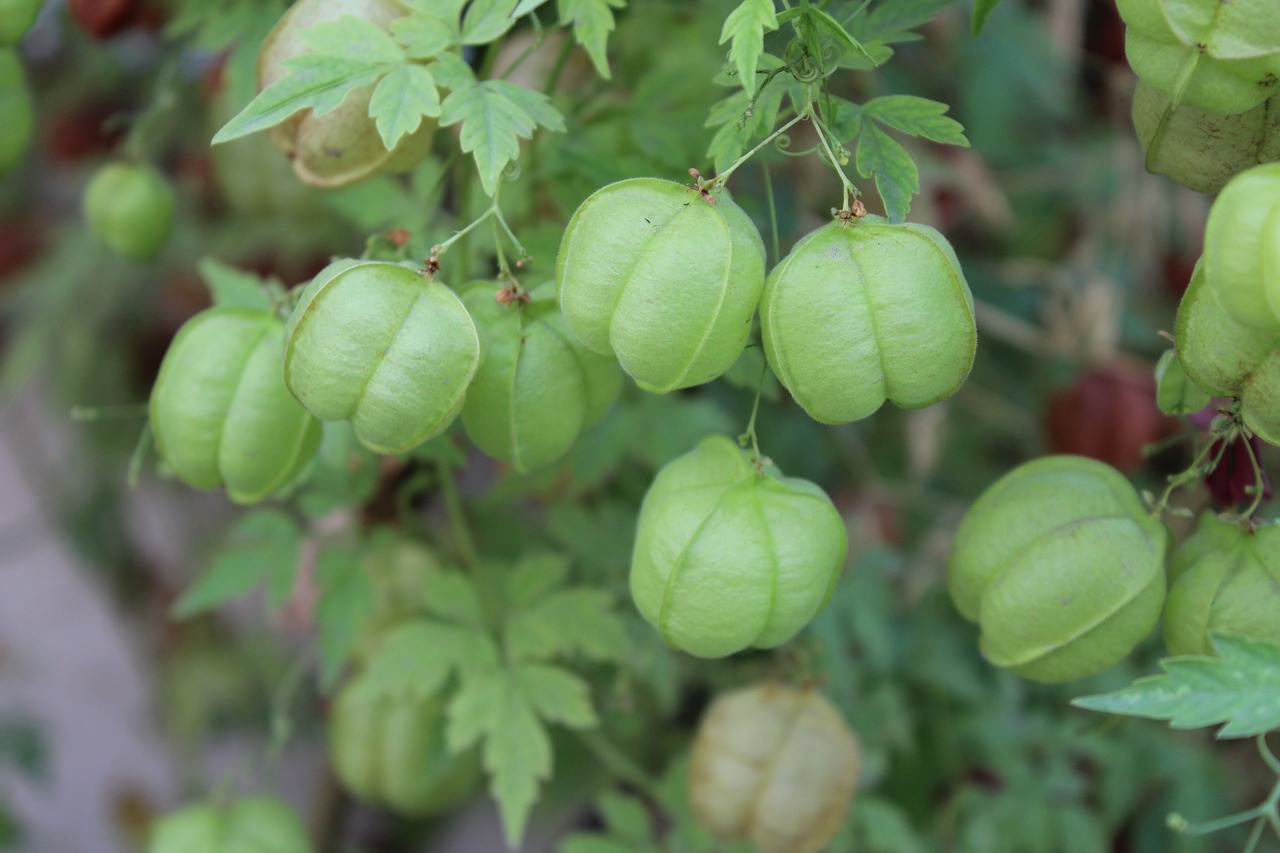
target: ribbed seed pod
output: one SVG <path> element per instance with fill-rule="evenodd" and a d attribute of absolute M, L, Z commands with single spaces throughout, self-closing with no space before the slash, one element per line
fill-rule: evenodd
<path fill-rule="evenodd" d="M 710 706 L 699 725 L 692 752 L 690 796 L 696 816 L 715 835 L 726 840 L 750 838 L 761 853 L 818 853 L 844 822 L 856 789 L 860 766 L 860 745 L 838 710 L 815 690 L 798 690 L 782 684 L 762 684 L 723 695 Z"/>
<path fill-rule="evenodd" d="M 1175 327 L 1177 356 L 1188 377 L 1203 390 L 1214 396 L 1241 398 L 1241 414 L 1245 424 L 1267 442 L 1280 444 L 1280 327 L 1268 330 L 1237 322 L 1223 305 L 1218 288 L 1209 283 L 1204 273 L 1204 263 L 1196 266 L 1189 286 L 1180 303 Z"/>
<path fill-rule="evenodd" d="M 300 403 L 321 420 L 351 420 L 359 442 L 380 453 L 399 453 L 442 433 L 457 415 L 481 357 L 476 327 L 458 297 L 448 288 L 410 267 L 391 263 L 343 261 L 324 269 L 304 290 L 286 328 L 285 381 Z"/>
<path fill-rule="evenodd" d="M 480 779 L 480 761 L 475 748 L 457 756 L 450 755 L 445 745 L 444 728 L 445 699 L 442 695 L 424 699 L 411 696 L 376 695 L 360 691 L 358 679 L 344 687 L 334 700 L 328 725 L 329 752 L 335 774 L 345 788 L 362 799 L 387 806 L 399 813 L 420 818 L 448 810 L 473 793 Z"/>
<path fill-rule="evenodd" d="M 1280 528 L 1270 524 L 1248 533 L 1235 523 L 1233 536 L 1216 530 L 1209 535 L 1218 540 L 1213 550 L 1197 548 L 1194 557 L 1170 588 L 1164 612 L 1164 639 L 1170 655 L 1215 654 L 1209 633 L 1228 633 L 1280 643 L 1280 621 L 1276 617 L 1280 604 Z M 1226 525 L 1213 518 L 1213 525 Z"/>
<path fill-rule="evenodd" d="M 1215 114 L 1234 114 L 1246 112 L 1266 100 L 1275 90 L 1280 69 L 1280 44 L 1273 36 L 1280 31 L 1280 6 L 1268 0 L 1241 0 L 1227 4 L 1216 0 L 1118 0 L 1117 7 L 1126 24 L 1126 56 L 1137 75 L 1167 98 L 1172 98 L 1181 90 L 1181 104 Z"/>
<path fill-rule="evenodd" d="M 1203 263 L 1205 276 L 1217 291 L 1225 308 L 1236 322 L 1266 330 L 1280 330 L 1280 162 L 1255 167 L 1236 176 L 1228 183 L 1211 207 L 1205 230 Z"/>
<path fill-rule="evenodd" d="M 321 424 L 301 407 L 286 388 L 282 370 L 283 324 L 272 312 L 247 308 L 212 308 L 195 315 L 180 329 L 163 360 L 150 400 L 150 421 L 158 453 L 179 478 L 195 488 L 210 489 L 225 485 L 228 496 L 240 504 L 261 500 L 294 480 L 315 454 L 321 438 Z"/>
<path fill-rule="evenodd" d="M 123 257 L 140 262 L 154 259 L 168 242 L 172 229 L 175 200 L 173 191 L 166 179 L 151 166 L 119 162 L 106 165 L 96 172 L 86 188 L 83 206 L 90 232 L 95 240 Z"/>
<path fill-rule="evenodd" d="M 1162 413 L 1169 416 L 1188 415 L 1199 411 L 1209 405 L 1210 395 L 1193 382 L 1188 376 L 1177 356 L 1175 350 L 1171 349 L 1163 353 L 1155 369 L 1157 407 Z"/>
<path fill-rule="evenodd" d="M 1135 89 L 1131 115 L 1135 130 L 1146 154 L 1146 167 L 1150 172 L 1167 175 L 1188 188 L 1205 193 L 1217 193 L 1236 175 L 1256 165 L 1280 158 L 1280 96 L 1274 96 L 1250 110 L 1238 114 L 1222 115 L 1210 113 L 1184 105 L 1172 110 L 1169 100 L 1140 79 Z"/>
<path fill-rule="evenodd" d="M 500 288 L 490 282 L 476 282 L 463 289 L 461 297 L 481 333 L 482 362 L 468 390 L 461 416 L 469 438 L 487 454 L 508 463 L 523 474 L 559 459 L 571 448 L 581 431 L 603 417 L 621 390 L 621 371 L 614 360 L 590 351 L 566 327 L 555 300 L 553 283 L 532 290 L 530 302 L 500 303 L 495 297 Z"/>
<path fill-rule="evenodd" d="M 0 49 L 0 115 L 4 116 L 4 121 L 0 125 L 0 177 L 17 167 L 29 149 L 34 129 L 34 116 L 31 98 L 22 64 L 16 52 L 11 49 Z"/>
<path fill-rule="evenodd" d="M 631 593 L 638 609 L 669 644 L 699 657 L 722 657 L 749 647 L 772 648 L 789 640 L 824 607 L 840 574 L 847 551 L 847 536 L 843 520 L 825 493 L 811 481 L 784 477 L 771 465 L 757 472 L 745 453 L 727 437 L 711 436 L 661 470 L 642 501 L 630 575 Z"/>
<path fill-rule="evenodd" d="M 292 159 L 298 179 L 317 186 L 334 187 L 349 184 L 381 171 L 396 171 L 410 168 L 427 154 L 437 123 L 425 118 L 417 131 L 402 138 L 393 151 L 387 151 L 369 111 L 374 85 L 352 91 L 337 108 L 318 117 L 308 110 L 291 117 L 270 130 L 271 139 Z M 297 0 L 263 41 L 258 60 L 258 79 L 260 91 L 288 75 L 284 62 L 310 52 L 301 35 L 317 24 L 352 16 L 386 29 L 392 20 L 409 15 L 409 9 L 395 0 Z"/>
<path fill-rule="evenodd" d="M 1165 566 L 1169 535 L 1163 524 L 1145 510 L 1141 498 L 1123 476 L 1105 464 L 1077 456 L 1049 456 L 1018 466 L 986 490 L 972 506 L 955 534 L 949 566 L 949 587 L 958 611 L 981 627 L 981 651 L 990 662 L 1037 681 L 1060 682 L 1095 675 L 1120 661 L 1156 626 L 1166 591 Z"/>
<path fill-rule="evenodd" d="M 827 424 L 848 423 L 871 415 L 887 400 L 908 409 L 930 405 L 954 393 L 965 381 L 975 357 L 977 335 L 970 292 L 950 244 L 934 228 L 910 223 L 894 225 L 874 216 L 850 225 L 835 221 L 805 236 L 768 276 L 760 308 L 764 349 L 769 365 L 794 398 L 814 419 Z"/>
<path fill-rule="evenodd" d="M 1168 577 L 1170 585 L 1174 583 L 1200 559 L 1215 552 L 1227 550 L 1233 545 L 1243 532 L 1240 525 L 1221 521 L 1214 512 L 1204 511 L 1199 518 L 1195 532 L 1173 551 L 1169 564 Z"/>
<path fill-rule="evenodd" d="M 310 853 L 314 850 L 302 820 L 287 804 L 272 796 L 257 796 L 238 800 L 222 805 L 210 803 L 191 806 L 164 816 L 154 824 L 147 849 L 148 853 Z"/>
<path fill-rule="evenodd" d="M 617 358 L 622 368 L 644 389 L 661 393 L 705 383 L 728 371 L 744 349 L 764 281 L 764 247 L 756 227 L 726 193 L 719 193 L 713 203 L 689 187 L 657 178 L 634 178 L 604 186 L 583 202 L 568 223 L 557 257 L 556 290 L 566 324 L 592 351 Z"/>

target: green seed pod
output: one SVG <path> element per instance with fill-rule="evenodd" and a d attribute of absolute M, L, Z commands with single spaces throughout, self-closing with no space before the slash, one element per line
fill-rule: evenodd
<path fill-rule="evenodd" d="M 1174 3 L 1163 0 L 1119 0 L 1117 7 L 1126 24 L 1126 56 L 1138 76 L 1170 100 L 1181 90 L 1180 104 L 1214 114 L 1236 114 L 1246 112 L 1266 100 L 1275 89 L 1280 71 L 1280 43 L 1274 36 L 1280 33 L 1280 19 L 1276 5 L 1268 0 L 1223 3 L 1218 0 L 1196 0 Z"/>
<path fill-rule="evenodd" d="M 596 191 L 578 208 L 566 228 L 557 257 L 557 294 L 566 324 L 593 352 L 617 358 L 622 368 L 645 390 L 663 393 L 708 382 L 729 370 L 745 346 L 764 281 L 764 247 L 755 225 L 725 192 L 709 202 L 697 190 L 658 178 L 634 178 L 611 184 Z"/>
<path fill-rule="evenodd" d="M 43 0 L 0 0 L 0 48 L 7 48 L 15 46 L 32 26 L 43 4 Z M 0 110 L 0 115 L 9 116 L 7 112 Z"/>
<path fill-rule="evenodd" d="M 392 696 L 362 690 L 358 677 L 339 692 L 333 703 L 328 726 L 329 753 L 336 776 L 345 788 L 363 800 L 382 804 L 402 814 L 421 818 L 447 811 L 474 792 L 481 776 L 478 754 L 475 748 L 454 757 L 447 751 L 444 735 L 445 697 Z"/>
<path fill-rule="evenodd" d="M 1256 165 L 1276 159 L 1280 152 L 1274 150 L 1280 143 L 1280 96 L 1274 96 L 1250 110 L 1235 115 L 1216 115 L 1184 105 L 1172 110 L 1169 100 L 1143 81 L 1139 81 L 1134 93 L 1132 118 L 1135 130 L 1146 154 L 1146 168 L 1153 173 L 1167 175 L 1188 188 L 1205 193 L 1215 193 L 1222 189 L 1232 177 Z"/>
<path fill-rule="evenodd" d="M 690 799 L 697 819 L 718 837 L 729 841 L 749 837 L 761 853 L 819 853 L 845 821 L 857 786 L 861 755 L 858 739 L 837 709 L 813 689 L 799 690 L 781 684 L 761 684 L 722 695 L 711 705 L 701 721 L 693 744 L 690 775 Z"/>
<path fill-rule="evenodd" d="M 1270 524 L 1247 534 L 1240 525 L 1228 525 L 1237 531 L 1232 541 L 1200 554 L 1178 578 L 1169 591 L 1164 613 L 1164 639 L 1170 655 L 1214 655 L 1209 633 L 1229 633 L 1280 643 L 1280 620 L 1275 619 L 1280 603 L 1280 528 Z"/>
<path fill-rule="evenodd" d="M 495 297 L 499 289 L 491 283 L 477 282 L 465 287 L 460 295 L 479 329 L 483 359 L 470 387 L 461 416 L 468 435 L 486 454 L 509 463 L 521 474 L 549 464 L 567 453 L 582 430 L 602 418 L 621 391 L 621 373 L 616 362 L 587 349 L 566 327 L 555 301 L 554 286 L 549 283 L 532 291 L 532 301 L 501 304 Z"/>
<path fill-rule="evenodd" d="M 721 657 L 749 647 L 772 648 L 789 640 L 824 607 L 840 574 L 847 551 L 847 535 L 843 520 L 825 493 L 811 481 L 784 477 L 770 465 L 757 472 L 746 454 L 728 438 L 713 435 L 661 470 L 642 501 L 629 584 L 637 608 L 669 644 L 700 657 Z"/>
<path fill-rule="evenodd" d="M 304 290 L 286 328 L 285 379 L 290 390 L 309 411 L 323 420 L 351 419 L 358 441 L 378 453 L 398 453 L 409 449 L 445 431 L 461 408 L 469 384 L 480 361 L 480 346 L 476 328 L 462 303 L 451 290 L 410 267 L 391 263 L 342 261 L 325 268 Z"/>
<path fill-rule="evenodd" d="M 1174 583 L 1188 570 L 1200 560 L 1216 552 L 1230 550 L 1243 533 L 1241 525 L 1220 520 L 1214 512 L 1205 511 L 1199 518 L 1196 531 L 1175 549 L 1170 560 L 1168 576 L 1170 585 Z"/>
<path fill-rule="evenodd" d="M 1214 396 L 1237 397 L 1241 399 L 1241 413 L 1246 425 L 1266 441 L 1280 444 L 1280 328 L 1266 330 L 1236 322 L 1224 306 L 1218 290 L 1204 274 L 1204 263 L 1199 263 L 1179 307 L 1175 328 L 1177 356 L 1188 377 L 1198 386 Z"/>
<path fill-rule="evenodd" d="M 380 171 L 400 171 L 410 168 L 427 154 L 437 124 L 425 118 L 416 132 L 403 137 L 392 151 L 388 151 L 368 110 L 375 89 L 373 85 L 351 91 L 337 108 L 318 117 L 308 110 L 294 115 L 269 131 L 272 139 L 293 160 L 295 173 L 302 182 L 324 187 L 336 187 L 352 183 Z M 306 30 L 318 24 L 350 15 L 386 29 L 392 21 L 408 14 L 410 10 L 395 0 L 297 0 L 263 41 L 258 60 L 258 79 L 260 91 L 288 75 L 285 61 L 311 52 L 302 36 Z"/>
<path fill-rule="evenodd" d="M 1205 228 L 1204 274 L 1218 292 L 1225 309 L 1239 323 L 1267 330 L 1280 329 L 1280 162 L 1257 166 L 1233 178 L 1213 203 Z"/>
<path fill-rule="evenodd" d="M 851 224 L 832 222 L 804 237 L 769 275 L 760 308 L 764 350 L 770 367 L 808 414 L 824 424 L 848 423 L 871 415 L 887 400 L 906 408 L 922 408 L 953 394 L 965 381 L 974 360 L 977 335 L 970 292 L 950 244 L 934 228 L 910 223 L 893 225 L 876 216 Z"/>
<path fill-rule="evenodd" d="M 118 162 L 106 165 L 96 172 L 86 189 L 83 206 L 90 232 L 96 241 L 127 259 L 142 262 L 154 259 L 168 242 L 172 228 L 175 200 L 173 191 L 165 178 L 150 166 Z"/>
<path fill-rule="evenodd" d="M 1119 663 L 1156 625 L 1166 592 L 1165 564 L 1169 533 L 1160 521 L 1146 512 L 1141 499 L 1124 477 L 1106 464 L 1077 456 L 1048 456 L 1022 465 L 1002 477 L 978 498 L 957 529 L 949 565 L 949 589 L 960 613 L 981 627 L 981 653 L 993 664 L 1038 681 L 1058 682 L 1091 676 Z"/>
<path fill-rule="evenodd" d="M 270 312 L 256 309 L 224 307 L 205 310 L 183 325 L 164 357 L 150 400 L 150 421 L 158 453 L 179 478 L 195 488 L 210 489 L 225 485 L 228 496 L 239 504 L 259 501 L 294 480 L 315 454 L 321 438 L 321 425 L 294 400 L 285 386 L 281 366 L 283 323 Z"/>
<path fill-rule="evenodd" d="M 1187 415 L 1200 411 L 1210 403 L 1210 395 L 1194 383 L 1188 376 L 1177 358 L 1175 350 L 1171 349 L 1163 353 L 1156 367 L 1155 376 L 1157 387 L 1157 405 L 1161 412 L 1169 416 Z"/>
<path fill-rule="evenodd" d="M 147 849 L 148 853 L 310 853 L 314 850 L 302 820 L 287 804 L 272 796 L 257 796 L 233 801 L 223 806 L 210 803 L 191 806 L 164 816 L 154 824 Z"/>
<path fill-rule="evenodd" d="M 30 146 L 34 128 L 34 114 L 23 66 L 16 52 L 11 49 L 0 49 L 0 115 L 5 119 L 0 125 L 0 178 L 16 168 L 25 156 Z"/>

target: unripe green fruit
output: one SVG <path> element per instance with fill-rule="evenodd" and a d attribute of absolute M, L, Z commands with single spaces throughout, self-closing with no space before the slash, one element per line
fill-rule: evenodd
<path fill-rule="evenodd" d="M 31 99 L 21 61 L 13 49 L 0 49 L 0 115 L 5 119 L 0 124 L 0 178 L 12 171 L 24 158 L 30 146 L 34 128 L 34 117 Z"/>
<path fill-rule="evenodd" d="M 1137 75 L 1165 97 L 1171 99 L 1176 95 L 1178 82 L 1188 66 L 1192 66 L 1179 105 L 1221 115 L 1247 112 L 1267 100 L 1275 92 L 1277 80 L 1269 71 L 1252 62 L 1218 61 L 1200 52 L 1193 46 L 1156 40 L 1130 28 L 1126 33 L 1126 57 Z"/>
<path fill-rule="evenodd" d="M 91 235 L 101 244 L 127 259 L 141 262 L 154 259 L 168 242 L 172 228 L 175 199 L 173 191 L 165 178 L 151 166 L 118 162 L 105 165 L 94 174 L 85 192 L 83 207 Z"/>
<path fill-rule="evenodd" d="M 1187 375 L 1176 355 L 1176 351 L 1171 349 L 1163 353 L 1156 367 L 1155 376 L 1157 387 L 1157 405 L 1162 413 L 1172 416 L 1193 414 L 1205 408 L 1210 402 L 1210 395 L 1193 382 Z"/>
<path fill-rule="evenodd" d="M 857 786 L 861 752 L 858 740 L 834 705 L 814 690 L 798 690 L 781 684 L 762 684 L 723 695 L 712 704 L 701 721 L 693 746 L 690 776 L 690 797 L 696 816 L 713 834 L 728 841 L 749 837 L 761 853 L 818 853 L 844 823 Z"/>
<path fill-rule="evenodd" d="M 1280 443 L 1280 328 L 1262 329 L 1235 321 L 1223 304 L 1219 291 L 1205 275 L 1204 264 L 1199 263 L 1180 304 L 1175 327 L 1177 356 L 1188 377 L 1203 390 L 1214 396 L 1239 397 L 1241 401 L 1241 415 L 1246 425 L 1264 440 L 1274 444 Z"/>
<path fill-rule="evenodd" d="M 634 178 L 607 185 L 594 193 L 576 210 L 565 231 L 557 258 L 557 294 L 567 327 L 597 354 L 616 357 L 622 368 L 644 389 L 660 393 L 707 383 L 730 368 L 744 349 L 764 281 L 764 248 L 756 227 L 726 193 L 718 194 L 713 204 L 694 189 L 658 178 Z"/>
<path fill-rule="evenodd" d="M 1165 564 L 1170 534 L 1160 521 L 1146 512 L 1141 499 L 1125 478 L 1109 466 L 1080 456 L 1049 456 L 1021 465 L 997 481 L 978 498 L 957 530 L 949 564 L 949 587 L 958 611 L 981 628 L 980 649 L 989 662 L 1036 681 L 1057 682 L 1086 677 L 1104 671 L 1124 658 L 1156 625 L 1166 592 Z"/>
<path fill-rule="evenodd" d="M 566 327 L 555 301 L 554 286 L 549 283 L 532 291 L 530 300 L 503 304 L 494 297 L 499 291 L 493 283 L 477 282 L 465 287 L 460 295 L 479 329 L 483 359 L 468 391 L 461 417 L 469 438 L 487 454 L 509 463 L 521 474 L 542 467 L 567 453 L 582 430 L 602 418 L 616 398 L 621 388 L 621 373 L 615 361 L 588 350 Z"/>
<path fill-rule="evenodd" d="M 233 801 L 225 805 L 209 803 L 191 806 L 164 816 L 154 824 L 147 849 L 148 853 L 310 853 L 314 850 L 302 821 L 290 807 L 275 797 L 257 796 Z"/>
<path fill-rule="evenodd" d="M 760 308 L 764 349 L 769 365 L 794 398 L 815 420 L 831 424 L 852 422 L 872 414 L 887 400 L 908 409 L 930 405 L 954 393 L 965 381 L 974 360 L 977 335 L 970 292 L 950 244 L 934 228 L 910 223 L 894 225 L 874 216 L 852 224 L 833 222 L 805 236 L 768 276 Z"/>
<path fill-rule="evenodd" d="M 1209 633 L 1228 633 L 1280 643 L 1280 620 L 1275 619 L 1280 603 L 1280 528 L 1269 524 L 1249 533 L 1237 524 L 1227 525 L 1236 531 L 1230 542 L 1220 542 L 1214 550 L 1201 552 L 1170 588 L 1164 614 L 1164 639 L 1170 655 L 1214 655 Z M 1225 535 L 1219 532 L 1215 538 L 1226 539 Z"/>
<path fill-rule="evenodd" d="M 1188 188 L 1205 193 L 1217 193 L 1236 175 L 1256 165 L 1276 159 L 1280 154 L 1280 96 L 1274 96 L 1250 110 L 1235 115 L 1216 115 L 1184 105 L 1170 111 L 1170 101 L 1145 82 L 1139 81 L 1134 94 L 1132 117 L 1136 132 L 1146 154 L 1146 167 L 1150 172 L 1167 175 Z M 1163 132 L 1159 130 L 1161 120 L 1165 121 Z"/>
<path fill-rule="evenodd" d="M 1169 563 L 1168 578 L 1170 585 L 1174 584 L 1181 576 L 1201 559 L 1219 551 L 1227 550 L 1232 547 L 1243 533 L 1241 525 L 1222 521 L 1213 512 L 1205 511 L 1200 516 L 1195 532 L 1174 550 Z"/>
<path fill-rule="evenodd" d="M 404 815 L 422 817 L 447 811 L 473 792 L 480 778 L 479 754 L 473 749 L 454 757 L 448 753 L 444 736 L 445 697 L 394 696 L 361 691 L 359 679 L 343 688 L 334 700 L 328 725 L 328 747 L 335 774 L 345 788 L 362 799 L 386 806 Z"/>
<path fill-rule="evenodd" d="M 14 47 L 32 26 L 43 4 L 43 0 L 0 0 L 0 48 Z M 1 112 L 5 116 L 9 113 Z"/>
<path fill-rule="evenodd" d="M 369 111 L 374 85 L 351 91 L 337 108 L 318 117 L 310 109 L 294 115 L 269 131 L 272 139 L 293 161 L 298 178 L 316 186 L 335 187 L 352 183 L 380 171 L 402 171 L 415 165 L 429 150 L 436 123 L 425 118 L 416 132 L 402 138 L 391 152 L 386 149 Z M 317 24 L 350 16 L 366 20 L 386 30 L 391 21 L 409 14 L 408 9 L 396 0 L 297 0 L 263 41 L 258 60 L 258 83 L 261 90 L 290 74 L 283 62 L 310 52 L 301 34 Z"/>
<path fill-rule="evenodd" d="M 430 439 L 448 427 L 460 409 L 481 355 L 476 328 L 462 303 L 450 289 L 410 267 L 391 263 L 346 261 L 329 265 L 304 290 L 286 328 L 285 382 L 304 407 L 323 420 L 351 419 L 357 440 L 378 453 L 399 453 Z"/>
<path fill-rule="evenodd" d="M 1257 166 L 1234 177 L 1226 186 L 1211 207 L 1205 230 L 1203 265 L 1205 276 L 1217 291 L 1227 312 L 1239 323 L 1267 330 L 1280 329 L 1280 163 Z"/>
<path fill-rule="evenodd" d="M 181 480 L 196 488 L 209 489 L 224 485 L 230 498 L 239 503 L 257 502 L 294 480 L 317 452 L 322 426 L 299 405 L 286 388 L 281 367 L 283 324 L 273 313 L 257 309 L 225 307 L 205 310 L 185 323 L 165 354 L 150 400 L 150 420 L 156 446 L 161 457 Z"/>
<path fill-rule="evenodd" d="M 745 453 L 728 438 L 713 435 L 660 470 L 641 506 L 629 584 L 637 608 L 669 644 L 699 657 L 721 657 L 750 647 L 772 648 L 789 640 L 824 607 L 840 574 L 847 551 L 847 536 L 843 520 L 825 493 L 811 481 L 784 477 L 770 464 L 757 471 Z"/>

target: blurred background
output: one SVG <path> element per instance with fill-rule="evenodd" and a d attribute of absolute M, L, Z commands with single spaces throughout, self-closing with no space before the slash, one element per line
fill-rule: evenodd
<path fill-rule="evenodd" d="M 677 747 L 645 741 L 656 725 L 684 743 L 709 693 L 747 673 L 810 672 L 843 707 L 869 747 L 856 821 L 832 850 L 1149 851 L 1240 849 L 1231 834 L 1208 843 L 1170 835 L 1164 817 L 1175 810 L 1200 820 L 1260 801 L 1271 784 L 1250 748 L 1068 709 L 1068 698 L 1118 687 L 1153 669 L 1162 647 L 1155 636 L 1130 663 L 1086 683 L 1043 689 L 991 670 L 977 657 L 975 632 L 954 614 L 941 586 L 950 534 L 973 496 L 1016 462 L 1049 452 L 1083 453 L 1114 464 L 1148 490 L 1187 465 L 1195 424 L 1163 417 L 1154 406 L 1153 370 L 1199 250 L 1208 198 L 1147 172 L 1128 116 L 1133 88 L 1114 0 L 1005 0 L 978 39 L 969 35 L 967 3 L 900 1 L 930 20 L 882 71 L 839 76 L 852 100 L 892 93 L 918 94 L 948 103 L 973 144 L 968 150 L 907 142 L 922 171 L 910 219 L 938 226 L 956 246 L 976 300 L 980 339 L 974 375 L 955 398 L 919 412 L 886 409 L 859 425 L 817 426 L 770 383 L 759 420 L 763 448 L 786 472 L 822 482 L 850 522 L 853 566 L 828 609 L 784 656 L 751 655 L 727 668 L 695 669 L 669 655 L 648 715 L 620 710 L 619 737 L 658 763 Z M 295 286 L 336 256 L 359 255 L 369 235 L 403 227 L 424 247 L 456 228 L 458 197 L 437 192 L 445 154 L 431 157 L 412 174 L 325 192 L 298 184 L 282 155 L 260 134 L 210 151 L 209 136 L 253 95 L 253 47 L 285 6 L 276 0 L 50 0 L 19 49 L 36 103 L 36 142 L 19 168 L 0 181 L 0 849 L 33 853 L 112 853 L 137 850 L 153 816 L 224 786 L 252 786 L 254 757 L 266 750 L 284 676 L 315 639 L 305 579 L 280 611 L 257 596 L 183 622 L 168 616 L 175 598 L 209 563 L 239 512 L 221 494 L 200 494 L 162 477 L 139 443 L 148 392 L 168 343 L 183 321 L 210 303 L 206 283 L 233 268 Z M 718 32 L 731 3 L 633 0 L 610 44 L 615 79 L 603 83 L 576 54 L 555 93 L 571 131 L 540 136 L 505 202 L 512 223 L 546 275 L 566 218 L 600 184 L 643 173 L 679 179 L 692 164 L 709 175 L 707 111 L 727 92 L 711 83 L 723 64 Z M 463 483 L 484 538 L 501 553 L 526 534 L 561 546 L 623 602 L 630 535 L 639 496 L 655 469 L 709 432 L 738 433 L 751 409 L 759 352 L 722 381 L 668 400 L 631 390 L 556 472 L 519 479 L 472 451 Z M 335 786 L 322 746 L 324 698 L 308 685 L 298 694 L 276 788 L 303 813 L 330 850 L 502 850 L 494 809 L 485 797 L 443 821 L 408 823 L 350 800 Z M 179 192 L 175 236 L 155 263 L 127 263 L 90 241 L 79 208 L 88 176 L 122 151 L 158 163 Z M 782 250 L 825 221 L 839 188 L 817 157 L 791 158 L 768 151 Z M 589 755 L 558 752 L 558 778 L 538 807 L 526 850 L 556 850 L 567 830 L 595 826 Z M 734 176 L 734 196 L 769 234 L 764 172 L 754 164 Z M 375 517 L 391 477 L 370 466 L 366 512 Z M 521 73 L 544 76 L 557 51 L 538 48 Z M 1181 499 L 1193 511 L 1212 505 L 1212 491 L 1196 486 Z M 501 49 L 519 52 L 533 34 L 517 30 Z M 468 264 L 479 272 L 492 260 L 476 247 Z M 429 517 L 439 509 L 430 498 L 408 510 Z"/>

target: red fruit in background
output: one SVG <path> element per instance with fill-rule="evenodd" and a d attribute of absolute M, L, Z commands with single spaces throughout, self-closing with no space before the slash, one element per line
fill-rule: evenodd
<path fill-rule="evenodd" d="M 89 104 L 57 116 L 49 122 L 45 132 L 45 149 L 53 160 L 59 163 L 71 163 L 112 151 L 123 135 L 120 128 L 109 129 L 106 122 L 124 107 L 100 104 Z"/>
<path fill-rule="evenodd" d="M 14 219 L 0 222 L 0 281 L 20 271 L 34 259 L 41 248 L 41 233 L 36 224 L 27 219 Z"/>
<path fill-rule="evenodd" d="M 1093 365 L 1071 385 L 1051 396 L 1046 415 L 1046 429 L 1051 452 L 1086 456 L 1122 469 L 1136 467 L 1144 461 L 1143 447 L 1165 436 L 1170 422 L 1156 407 L 1156 387 L 1152 368 L 1146 364 L 1116 361 Z"/>
<path fill-rule="evenodd" d="M 1250 455 L 1250 447 L 1254 458 L 1258 460 L 1264 501 L 1272 499 L 1273 493 L 1266 471 L 1261 466 L 1261 451 L 1264 443 L 1255 436 L 1249 439 L 1248 447 L 1242 437 L 1237 436 L 1231 440 L 1217 467 L 1204 478 L 1205 484 L 1214 500 L 1222 506 L 1229 508 L 1245 506 L 1253 502 L 1255 496 L 1250 491 L 1257 481 Z M 1223 440 L 1219 439 L 1212 447 L 1210 458 L 1217 456 Z"/>
<path fill-rule="evenodd" d="M 142 3 L 137 0 L 69 0 L 69 9 L 72 17 L 79 27 L 89 34 L 100 39 L 106 39 L 137 23 L 142 11 Z"/>

